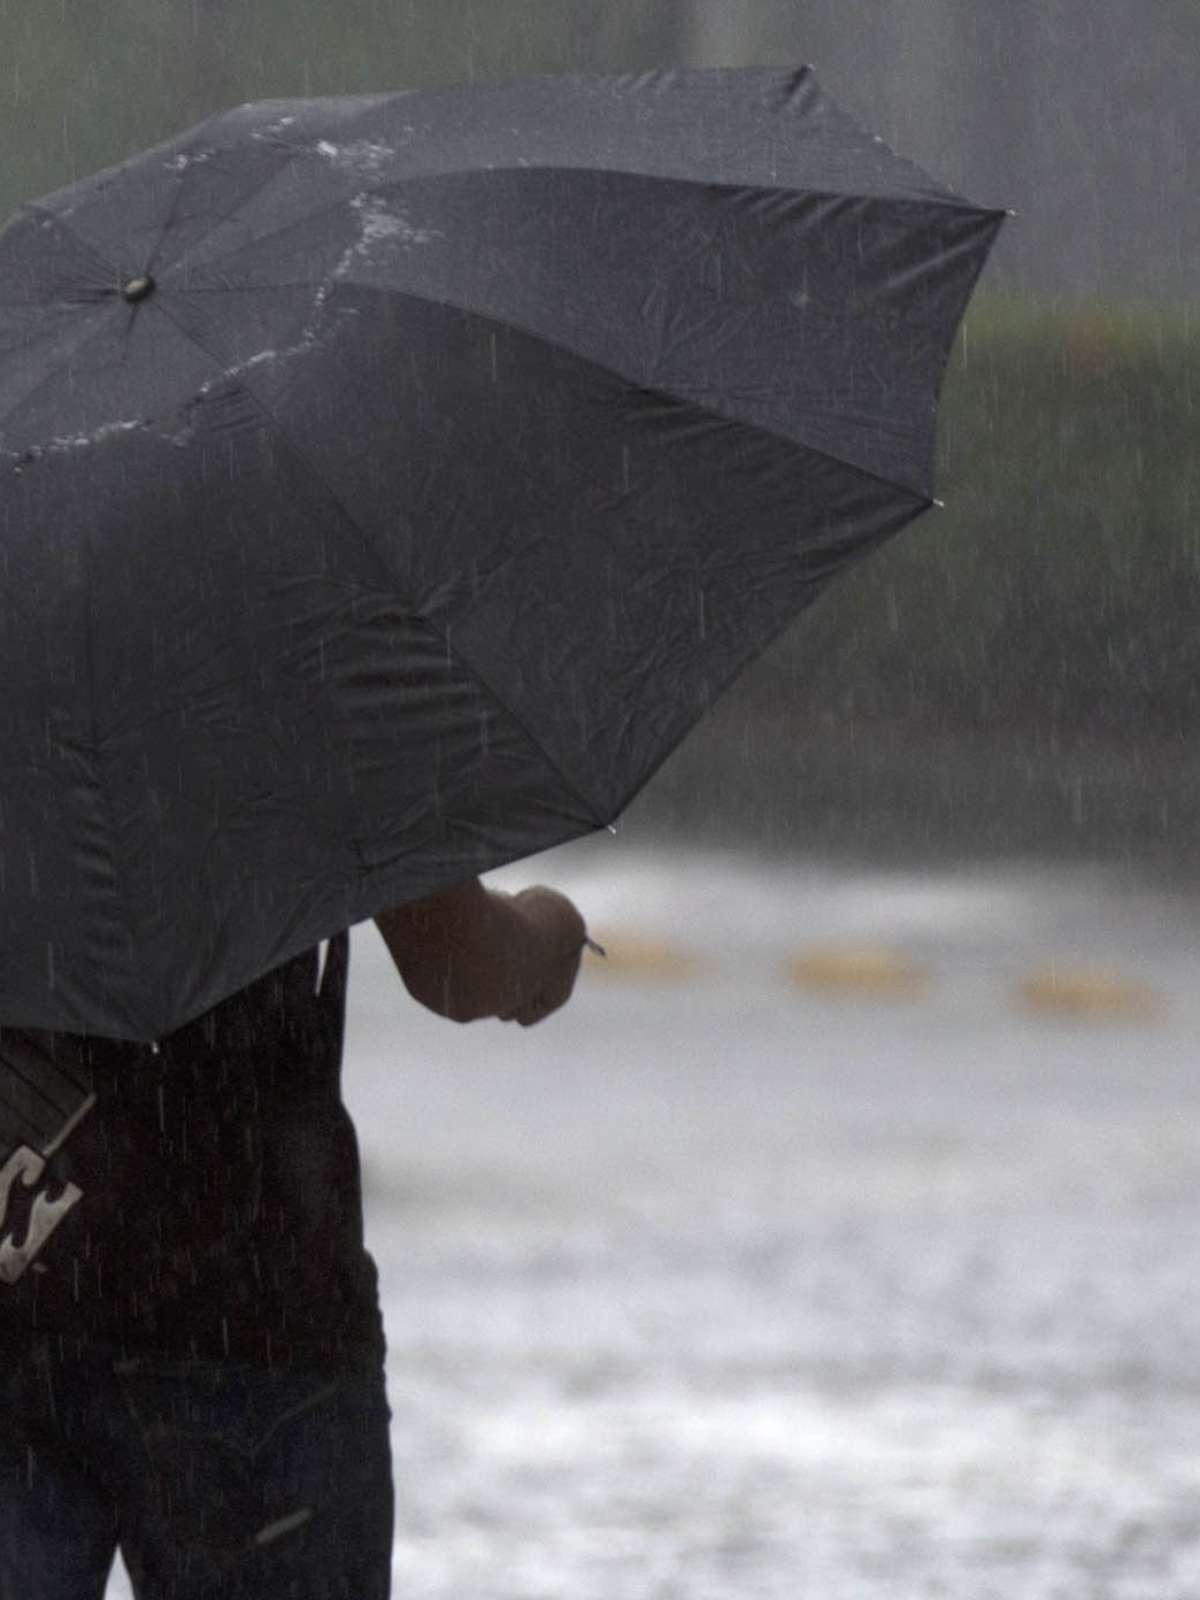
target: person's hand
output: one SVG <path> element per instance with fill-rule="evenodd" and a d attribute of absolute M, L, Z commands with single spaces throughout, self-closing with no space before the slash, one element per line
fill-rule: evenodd
<path fill-rule="evenodd" d="M 513 894 L 488 889 L 476 878 L 426 898 L 377 914 L 376 921 L 409 993 L 434 1013 L 461 1024 L 495 1016 L 529 1027 L 558 1010 L 571 995 L 587 939 L 583 917 L 564 895 L 539 886 Z"/>
<path fill-rule="evenodd" d="M 514 974 L 515 999 L 499 1013 L 501 1021 L 515 1021 L 525 1028 L 537 1024 L 564 1005 L 573 992 L 587 938 L 585 922 L 573 903 L 561 893 L 539 885 L 522 891 L 511 897 L 511 908 L 527 932 L 516 944 Z"/>

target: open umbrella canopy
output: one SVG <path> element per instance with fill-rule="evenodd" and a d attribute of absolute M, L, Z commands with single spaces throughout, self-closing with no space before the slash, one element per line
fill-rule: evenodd
<path fill-rule="evenodd" d="M 937 400 L 951 341 L 1005 213 L 973 206 L 894 154 L 822 94 L 810 71 L 751 69 L 535 79 L 403 93 L 245 105 L 17 212 L 0 241 L 0 1022 L 147 1041 L 162 1037 L 317 940 L 396 904 L 603 826 L 615 818 L 732 678 L 842 569 L 930 506 Z"/>

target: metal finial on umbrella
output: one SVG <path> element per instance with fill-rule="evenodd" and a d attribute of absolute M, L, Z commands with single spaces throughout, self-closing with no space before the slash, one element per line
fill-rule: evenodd
<path fill-rule="evenodd" d="M 137 303 L 147 298 L 154 290 L 156 286 L 154 277 L 147 274 L 129 280 L 124 286 L 121 292 L 124 299 L 130 303 Z"/>

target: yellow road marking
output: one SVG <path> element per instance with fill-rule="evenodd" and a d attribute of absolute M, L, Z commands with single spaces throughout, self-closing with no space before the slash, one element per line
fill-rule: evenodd
<path fill-rule="evenodd" d="M 1019 985 L 1018 994 L 1025 1009 L 1036 1014 L 1087 1019 L 1146 1020 L 1161 1010 L 1158 998 L 1147 986 L 1105 969 L 1065 966 L 1052 962 L 1027 975 Z"/>
<path fill-rule="evenodd" d="M 792 985 L 813 992 L 844 992 L 888 998 L 913 998 L 927 989 L 927 975 L 903 954 L 883 946 L 865 945 L 811 946 L 794 954 L 787 962 L 786 971 Z"/>

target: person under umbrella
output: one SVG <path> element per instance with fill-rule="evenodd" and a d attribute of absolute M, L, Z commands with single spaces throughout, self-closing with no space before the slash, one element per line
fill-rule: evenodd
<path fill-rule="evenodd" d="M 315 948 L 294 959 L 143 1053 L 100 1038 L 0 1027 L 0 1134 L 19 1143 L 0 1175 L 0 1593 L 4 1600 L 100 1600 L 118 1545 L 139 1596 L 324 1594 L 369 1600 L 389 1594 L 394 1508 L 382 1331 L 374 1263 L 365 1250 L 357 1141 L 339 1092 L 349 944 L 345 932 L 332 939 L 321 974 Z M 408 993 L 435 1013 L 461 1024 L 492 1016 L 533 1027 L 570 999 L 585 942 L 584 921 L 568 898 L 540 886 L 510 897 L 475 880 L 376 918 Z M 56 1252 L 54 1274 L 40 1257 Z"/>
<path fill-rule="evenodd" d="M 557 79 L 236 108 L 140 157 L 24 208 L 0 237 L 0 556 L 11 602 L 0 613 L 0 803 L 3 814 L 0 1325 L 9 1359 L 0 1393 L 0 1595 L 97 1596 L 117 1541 L 142 1596 L 385 1595 L 388 1586 L 391 1496 L 375 1273 L 362 1247 L 355 1137 L 338 1099 L 349 928 L 374 916 L 413 995 L 445 1016 L 538 1022 L 569 999 L 587 936 L 577 909 L 548 889 L 497 898 L 479 875 L 610 824 L 741 669 L 846 567 L 930 508 L 937 392 L 959 320 L 1003 218 L 970 204 L 891 152 L 821 94 L 809 71 L 750 70 Z"/>

